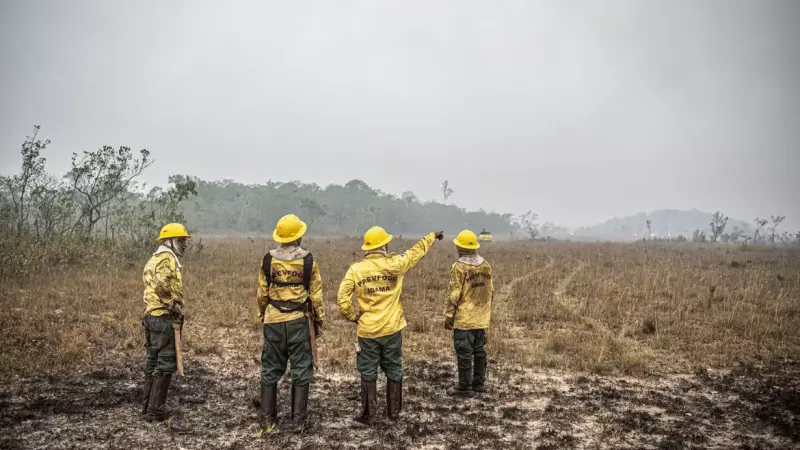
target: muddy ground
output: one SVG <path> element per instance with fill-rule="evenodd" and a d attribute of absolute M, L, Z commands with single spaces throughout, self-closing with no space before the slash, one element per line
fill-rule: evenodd
<path fill-rule="evenodd" d="M 740 366 L 726 372 L 701 371 L 695 374 L 662 376 L 643 379 L 535 371 L 491 363 L 490 372 L 491 391 L 476 398 L 459 400 L 446 396 L 445 390 L 455 382 L 453 363 L 408 362 L 402 420 L 391 424 L 384 419 L 372 429 L 350 421 L 359 404 L 356 374 L 319 373 L 311 392 L 310 415 L 315 425 L 300 436 L 280 430 L 257 437 L 256 412 L 252 404 L 257 388 L 256 368 L 216 370 L 212 361 L 195 362 L 187 379 L 176 381 L 171 401 L 183 409 L 180 425 L 186 430 L 180 434 L 161 425 L 145 423 L 138 414 L 139 368 L 99 370 L 81 375 L 5 381 L 0 384 L 0 449 L 126 448 L 225 449 L 285 448 L 289 449 L 410 448 L 467 449 L 471 448 L 536 449 L 621 448 L 681 449 L 686 448 L 800 448 L 800 362 L 789 361 L 764 367 Z M 287 420 L 290 394 L 288 383 L 280 385 L 280 419 Z M 381 377 L 379 409 L 385 408 Z"/>

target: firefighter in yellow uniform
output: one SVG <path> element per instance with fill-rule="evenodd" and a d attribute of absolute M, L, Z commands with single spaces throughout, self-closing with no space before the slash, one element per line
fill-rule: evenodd
<path fill-rule="evenodd" d="M 161 244 L 145 266 L 143 275 L 145 312 L 142 324 L 145 328 L 146 348 L 146 357 L 144 366 L 145 378 L 142 410 L 148 421 L 163 421 L 170 417 L 174 412 L 166 406 L 167 393 L 171 378 L 177 368 L 176 352 L 173 329 L 173 324 L 182 328 L 184 299 L 183 294 L 180 257 L 184 255 L 190 236 L 182 224 L 171 223 L 162 227 L 157 242 Z"/>
<path fill-rule="evenodd" d="M 468 230 L 464 230 L 454 240 L 458 253 L 458 259 L 452 266 L 450 271 L 449 294 L 444 308 L 445 328 L 453 331 L 453 337 L 458 369 L 458 384 L 448 393 L 458 396 L 471 396 L 475 393 L 485 392 L 485 384 L 487 363 L 485 350 L 486 332 L 490 324 L 491 308 L 494 292 L 491 265 L 476 252 L 480 246 L 476 235 Z"/>
<path fill-rule="evenodd" d="M 317 336 L 321 335 L 324 315 L 322 284 L 319 268 L 311 253 L 301 247 L 301 241 L 308 228 L 295 214 L 283 216 L 278 222 L 272 238 L 281 245 L 264 256 L 258 276 L 258 302 L 263 324 L 264 337 L 262 355 L 260 412 L 267 426 L 277 424 L 277 384 L 286 371 L 287 361 L 291 363 L 292 392 L 291 409 L 292 426 L 296 432 L 301 432 L 306 425 L 309 384 L 314 375 L 311 341 L 311 331 Z"/>
<path fill-rule="evenodd" d="M 358 348 L 357 359 L 357 369 L 361 376 L 361 396 L 362 412 L 353 419 L 364 424 L 373 424 L 376 412 L 378 366 L 387 377 L 387 416 L 393 420 L 398 419 L 402 406 L 403 365 L 402 360 L 402 331 L 407 325 L 400 298 L 404 275 L 427 254 L 435 239 L 442 240 L 443 232 L 429 234 L 401 255 L 388 253 L 388 245 L 393 237 L 380 227 L 373 227 L 365 233 L 362 249 L 366 252 L 365 258 L 351 265 L 340 285 L 338 293 L 338 305 L 340 313 L 349 321 L 357 323 Z M 358 312 L 353 309 L 352 296 L 355 292 L 357 298 Z"/>

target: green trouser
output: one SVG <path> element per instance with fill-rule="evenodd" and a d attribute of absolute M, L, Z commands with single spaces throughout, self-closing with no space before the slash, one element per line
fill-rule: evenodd
<path fill-rule="evenodd" d="M 485 382 L 486 370 L 485 329 L 461 330 L 455 329 L 453 333 L 454 344 L 459 372 L 459 383 L 466 386 L 483 386 Z"/>
<path fill-rule="evenodd" d="M 372 339 L 359 337 L 358 342 L 360 349 L 357 355 L 357 369 L 361 375 L 362 381 L 369 382 L 373 382 L 377 380 L 377 370 L 379 366 L 389 381 L 399 383 L 403 381 L 402 340 L 402 330 L 390 335 Z"/>
<path fill-rule="evenodd" d="M 154 316 L 148 315 L 143 321 L 145 332 L 146 341 L 145 345 L 146 349 L 146 355 L 144 369 L 146 375 L 160 377 L 160 376 L 173 374 L 177 369 L 176 351 L 172 323 L 172 318 L 168 313 L 160 316 Z"/>
<path fill-rule="evenodd" d="M 291 361 L 291 373 L 293 386 L 306 386 L 314 376 L 313 359 L 307 319 L 304 317 L 283 323 L 263 324 L 264 341 L 261 360 L 262 364 L 261 377 L 262 385 L 271 386 L 276 384 L 283 376 L 286 370 L 287 361 Z"/>

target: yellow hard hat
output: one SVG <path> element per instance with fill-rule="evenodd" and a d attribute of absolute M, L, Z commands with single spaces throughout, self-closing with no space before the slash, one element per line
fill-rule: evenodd
<path fill-rule="evenodd" d="M 294 214 L 289 214 L 282 217 L 278 222 L 275 230 L 273 234 L 273 238 L 276 242 L 283 243 L 288 243 L 293 242 L 301 238 L 307 232 L 307 225 Z"/>
<path fill-rule="evenodd" d="M 479 249 L 480 245 L 477 240 L 477 236 L 473 232 L 469 230 L 462 230 L 453 241 L 455 245 L 461 248 L 468 249 Z"/>
<path fill-rule="evenodd" d="M 362 246 L 362 250 L 367 251 L 373 250 L 381 247 L 389 243 L 393 238 L 393 236 L 388 234 L 382 227 L 376 226 L 368 229 L 364 236 L 364 242 Z"/>
<path fill-rule="evenodd" d="M 181 238 L 179 237 L 191 238 L 186 229 L 185 226 L 179 223 L 170 223 L 163 226 L 156 241 L 159 242 L 165 239 L 174 238 Z"/>

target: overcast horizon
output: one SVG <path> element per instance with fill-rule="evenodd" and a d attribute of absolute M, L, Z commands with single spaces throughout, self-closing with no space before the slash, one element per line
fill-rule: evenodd
<path fill-rule="evenodd" d="M 172 2 L 14 1 L 0 3 L 0 60 L 3 64 L 0 175 L 18 172 L 20 147 L 35 123 L 52 143 L 45 153 L 49 172 L 60 175 L 67 171 L 71 154 L 108 145 L 150 149 L 156 162 L 141 178 L 149 184 L 165 184 L 169 174 L 189 174 L 208 180 L 232 179 L 245 183 L 299 180 L 324 186 L 359 179 L 395 196 L 410 190 L 424 200 L 441 199 L 440 184 L 447 178 L 455 191 L 450 201 L 466 208 L 519 214 L 532 209 L 545 221 L 574 226 L 591 225 L 613 218 L 664 209 L 717 211 L 750 223 L 755 216 L 786 215 L 785 231 L 799 230 L 800 106 L 800 1 L 666 1 L 408 2 Z"/>

